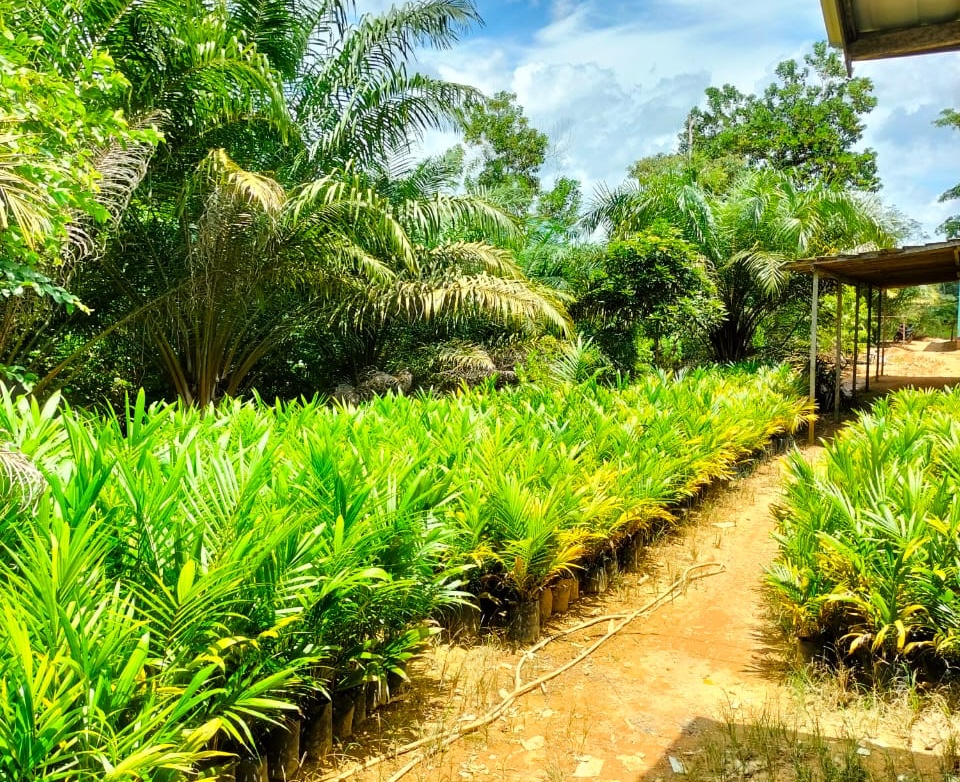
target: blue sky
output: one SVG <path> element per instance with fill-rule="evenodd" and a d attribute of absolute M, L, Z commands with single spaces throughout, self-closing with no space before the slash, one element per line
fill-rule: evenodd
<path fill-rule="evenodd" d="M 777 62 L 802 55 L 825 34 L 818 0 L 533 0 L 476 0 L 485 22 L 453 50 L 421 53 L 421 66 L 446 78 L 479 87 L 489 93 L 504 89 L 515 92 L 534 125 L 548 133 L 554 143 L 547 179 L 561 172 L 582 179 L 587 196 L 601 181 L 613 186 L 623 180 L 628 165 L 641 156 L 672 150 L 689 108 L 702 100 L 705 87 L 731 82 L 745 92 L 757 92 L 772 80 Z M 853 65 L 855 73 L 873 79 L 879 104 L 868 119 L 864 144 L 877 149 L 884 199 L 921 223 L 930 239 L 936 239 L 935 228 L 947 215 L 960 211 L 960 203 L 939 204 L 938 194 L 960 181 L 960 132 L 931 125 L 943 107 L 960 107 L 960 54 L 941 54 Z M 434 133 L 424 141 L 431 153 L 456 142 L 455 136 Z M 365 0 L 363 7 L 383 7 L 387 0 Z"/>

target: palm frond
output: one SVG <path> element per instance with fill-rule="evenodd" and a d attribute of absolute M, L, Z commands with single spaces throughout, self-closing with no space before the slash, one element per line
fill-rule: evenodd
<path fill-rule="evenodd" d="M 478 231 L 491 243 L 501 245 L 507 244 L 518 237 L 520 232 L 519 223 L 517 219 L 480 197 L 473 195 L 462 195 L 454 196 L 437 193 L 431 198 L 422 198 L 404 201 L 397 208 L 397 217 L 410 232 L 424 237 L 428 242 L 442 235 L 444 231 L 455 231 L 460 228 L 469 228 Z"/>
<path fill-rule="evenodd" d="M 25 242 L 31 247 L 51 230 L 50 206 L 46 197 L 46 192 L 42 185 L 23 173 L 22 169 L 27 162 L 22 155 L 14 151 L 18 136 L 8 130 L 0 135 L 0 229 L 6 230 L 12 225 L 19 227 Z M 9 121 L 0 118 L 0 124 L 9 125 Z"/>
<path fill-rule="evenodd" d="M 391 295 L 393 307 L 398 311 L 430 319 L 440 317 L 456 317 L 478 312 L 500 319 L 507 323 L 521 326 L 531 322 L 540 322 L 564 335 L 572 332 L 572 324 L 562 302 L 563 298 L 559 293 L 542 288 L 526 280 L 504 279 L 482 273 L 451 278 L 440 285 L 432 285 L 428 283 L 400 283 Z"/>

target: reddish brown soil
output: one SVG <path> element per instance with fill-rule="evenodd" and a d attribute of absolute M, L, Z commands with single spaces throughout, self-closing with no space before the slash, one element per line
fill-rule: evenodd
<path fill-rule="evenodd" d="M 762 591 L 763 574 L 776 552 L 770 506 L 778 500 L 782 462 L 774 459 L 714 497 L 689 517 L 679 534 L 650 549 L 642 574 L 624 574 L 620 583 L 599 598 L 581 600 L 573 611 L 550 622 L 547 634 L 592 616 L 633 610 L 663 590 L 693 562 L 722 562 L 723 573 L 700 580 L 653 614 L 637 620 L 581 664 L 523 698 L 490 726 L 428 757 L 404 778 L 423 782 L 593 779 L 615 782 L 669 779 L 697 748 L 700 736 L 725 724 L 757 722 L 759 714 L 778 712 L 784 699 L 796 699 L 786 678 L 797 652 L 778 630 Z M 398 702 L 381 710 L 354 744 L 343 748 L 327 767 L 306 773 L 309 780 L 443 728 L 465 724 L 486 712 L 513 684 L 518 655 L 495 639 L 469 647 L 438 644 L 411 671 L 415 684 Z M 925 349 L 927 342 L 888 349 L 885 385 L 901 384 L 908 375 L 952 381 L 960 375 L 960 353 Z M 610 628 L 605 622 L 548 646 L 524 667 L 524 681 L 560 667 Z M 937 740 L 890 734 L 878 716 L 858 733 L 884 747 L 918 741 L 930 750 Z M 415 755 L 408 755 L 352 777 L 363 782 L 386 780 Z M 815 459 L 821 448 L 802 446 L 806 458 Z M 825 721 L 848 725 L 848 718 L 834 713 Z M 832 426 L 818 427 L 818 437 L 830 436 Z"/>
<path fill-rule="evenodd" d="M 773 627 L 760 590 L 763 570 L 776 554 L 769 506 L 778 496 L 779 461 L 767 463 L 693 515 L 683 534 L 652 549 L 642 575 L 623 574 L 622 582 L 599 598 L 581 600 L 574 613 L 549 624 L 548 632 L 593 615 L 632 611 L 675 580 L 690 563 L 714 561 L 724 564 L 725 572 L 694 582 L 682 594 L 647 618 L 640 618 L 577 667 L 520 700 L 506 717 L 428 760 L 407 777 L 411 780 L 501 780 L 566 779 L 577 773 L 601 780 L 637 780 L 649 772 L 668 773 L 668 757 L 682 740 L 704 730 L 724 709 L 737 710 L 765 703 L 770 689 L 781 684 L 786 649 Z M 482 713 L 499 699 L 501 690 L 511 690 L 518 655 L 496 643 L 470 648 L 438 646 L 414 669 L 415 687 L 400 704 L 386 709 L 363 742 L 368 753 L 379 734 L 401 741 Z M 524 666 L 525 681 L 558 667 L 609 630 L 606 622 L 549 646 Z M 361 780 L 383 780 L 402 764 L 399 760 L 356 777 Z"/>
<path fill-rule="evenodd" d="M 882 363 L 883 374 L 876 378 L 876 358 L 871 354 L 870 394 L 865 393 L 865 365 L 861 364 L 858 368 L 857 388 L 868 400 L 886 392 L 907 386 L 934 388 L 956 385 L 960 380 L 960 352 L 955 341 L 939 340 L 915 340 L 904 344 L 894 343 L 886 345 L 885 359 Z M 847 386 L 851 382 L 848 369 Z"/>

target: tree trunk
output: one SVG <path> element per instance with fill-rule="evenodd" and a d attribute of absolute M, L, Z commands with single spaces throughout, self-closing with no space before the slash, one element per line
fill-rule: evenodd
<path fill-rule="evenodd" d="M 736 363 L 744 360 L 749 357 L 756 328 L 742 322 L 739 317 L 729 315 L 709 332 L 709 340 L 716 360 L 722 362 Z"/>

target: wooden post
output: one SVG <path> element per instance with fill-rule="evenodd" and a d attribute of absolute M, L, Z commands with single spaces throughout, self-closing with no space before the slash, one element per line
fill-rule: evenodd
<path fill-rule="evenodd" d="M 840 421 L 841 384 L 842 376 L 841 366 L 842 356 L 842 315 L 843 293 L 843 282 L 837 281 L 836 325 L 835 374 L 834 405 L 834 417 L 835 421 Z"/>
<path fill-rule="evenodd" d="M 851 396 L 851 400 L 855 402 L 857 390 L 857 373 L 859 354 L 859 322 L 861 294 L 861 288 L 858 283 L 855 288 L 855 313 L 854 336 L 852 377 Z"/>
<path fill-rule="evenodd" d="M 886 343 L 883 339 L 882 328 L 882 322 L 881 320 L 880 339 L 880 374 L 881 376 L 885 375 Z M 878 306 L 882 308 L 882 301 L 885 297 L 884 289 L 881 289 L 880 294 L 881 303 Z"/>
<path fill-rule="evenodd" d="M 866 339 L 866 360 L 865 383 L 865 391 L 870 392 L 870 354 L 871 346 L 872 324 L 873 286 L 868 286 L 867 299 Z"/>
<path fill-rule="evenodd" d="M 811 327 L 809 379 L 809 399 L 815 415 L 816 407 L 816 370 L 817 348 L 817 327 L 819 284 L 819 273 L 814 269 L 812 288 Z M 813 445 L 815 441 L 815 422 L 812 416 L 808 428 L 808 442 Z"/>
<path fill-rule="evenodd" d="M 960 282 L 957 283 L 957 308 L 956 329 L 954 335 L 954 339 L 960 339 Z M 955 247 L 955 259 L 958 259 L 958 251 Z M 960 266 L 960 260 L 959 258 L 956 265 Z"/>
<path fill-rule="evenodd" d="M 883 294 L 883 289 L 879 288 L 877 292 L 877 324 L 876 328 L 877 350 L 875 361 L 875 379 L 879 380 L 881 373 L 881 355 L 883 339 L 882 330 Z"/>

